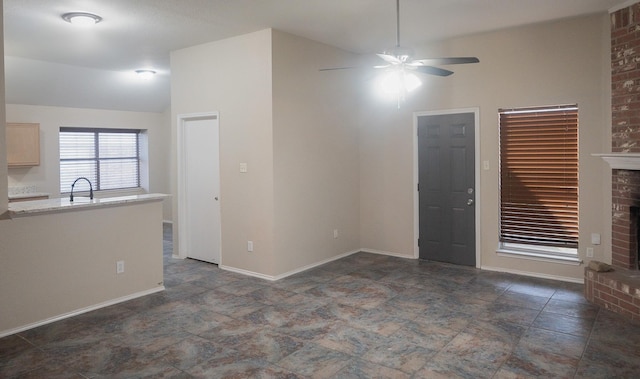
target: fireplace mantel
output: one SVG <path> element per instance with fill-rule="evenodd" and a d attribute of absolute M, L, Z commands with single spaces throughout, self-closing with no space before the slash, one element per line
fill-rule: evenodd
<path fill-rule="evenodd" d="M 612 169 L 640 170 L 640 153 L 602 153 L 598 154 L 592 154 L 592 156 L 600 157 L 608 163 Z"/>

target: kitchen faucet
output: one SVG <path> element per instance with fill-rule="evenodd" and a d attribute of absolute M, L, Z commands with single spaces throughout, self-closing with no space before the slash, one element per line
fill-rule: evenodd
<path fill-rule="evenodd" d="M 74 187 L 77 181 L 82 179 L 86 180 L 89 184 L 90 188 L 90 199 L 93 199 L 93 190 L 91 182 L 85 177 L 78 177 L 73 183 L 71 187 L 70 199 L 70 203 L 74 201 L 73 195 Z"/>

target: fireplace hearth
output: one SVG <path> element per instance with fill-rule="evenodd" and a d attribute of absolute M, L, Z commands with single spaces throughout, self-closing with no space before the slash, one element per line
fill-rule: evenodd
<path fill-rule="evenodd" d="M 640 166 L 636 169 L 619 169 L 612 165 L 612 236 L 611 247 L 613 272 L 598 272 L 585 267 L 585 298 L 591 302 L 607 309 L 626 316 L 631 319 L 640 321 L 640 258 L 639 254 L 640 244 Z"/>
<path fill-rule="evenodd" d="M 584 284 L 585 296 L 588 301 L 612 311 L 625 316 L 633 320 L 640 321 L 640 271 L 632 270 L 616 269 L 610 272 L 597 272 L 586 267 L 585 270 L 585 280 Z"/>

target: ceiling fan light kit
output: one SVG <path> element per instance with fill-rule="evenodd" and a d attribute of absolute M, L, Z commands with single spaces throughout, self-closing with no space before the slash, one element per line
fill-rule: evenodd
<path fill-rule="evenodd" d="M 382 53 L 376 55 L 383 60 L 386 64 L 374 66 L 373 69 L 385 69 L 385 74 L 380 80 L 380 89 L 384 92 L 390 94 L 395 94 L 398 101 L 398 106 L 408 92 L 414 90 L 420 86 L 422 82 L 415 73 L 445 77 L 453 74 L 453 71 L 437 67 L 435 65 L 444 65 L 478 63 L 479 59 L 475 57 L 455 57 L 420 59 L 413 59 L 413 49 L 401 46 L 400 41 L 400 11 L 399 0 L 396 0 L 396 46 Z M 357 67 L 338 67 L 334 68 L 320 69 L 320 71 L 329 71 L 333 70 L 359 68 Z"/>
<path fill-rule="evenodd" d="M 378 81 L 378 88 L 384 97 L 400 98 L 400 99 L 404 100 L 406 94 L 413 91 L 422 85 L 422 81 L 414 74 L 410 72 L 395 70 L 390 70 L 381 75 Z"/>

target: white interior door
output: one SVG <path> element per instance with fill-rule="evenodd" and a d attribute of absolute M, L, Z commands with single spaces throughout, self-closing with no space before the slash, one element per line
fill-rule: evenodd
<path fill-rule="evenodd" d="M 181 129 L 182 140 L 181 149 L 182 186 L 183 190 L 179 200 L 182 207 L 180 226 L 181 231 L 180 240 L 187 257 L 214 263 L 220 263 L 221 229 L 220 205 L 219 124 L 217 114 L 196 116 L 182 118 Z"/>

